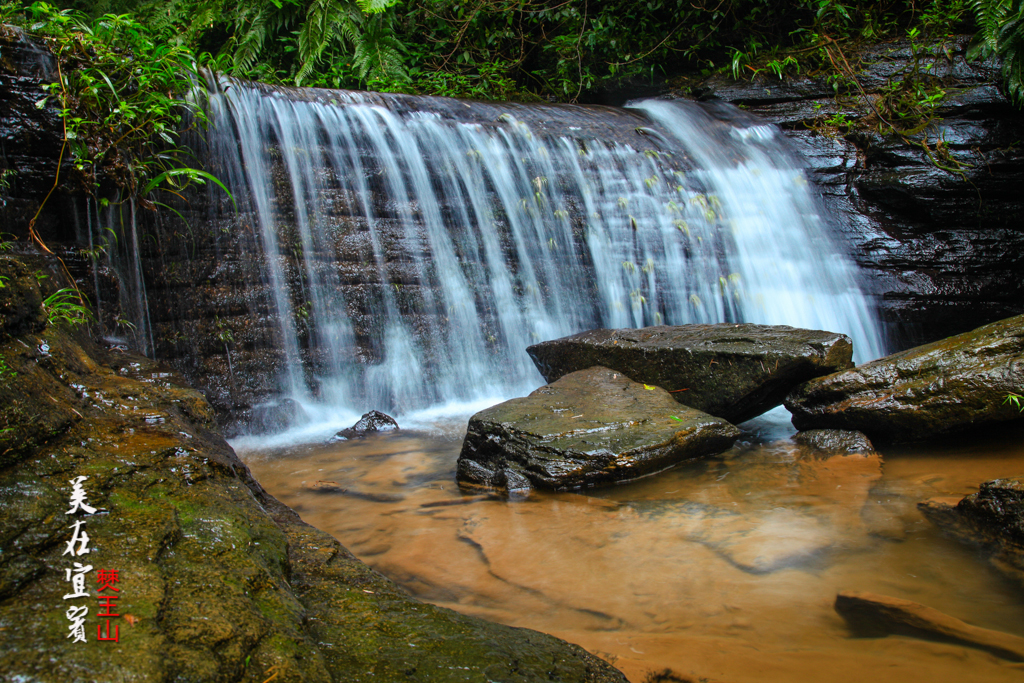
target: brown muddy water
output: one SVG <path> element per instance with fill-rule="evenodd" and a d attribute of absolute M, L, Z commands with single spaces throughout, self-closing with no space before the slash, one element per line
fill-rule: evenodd
<path fill-rule="evenodd" d="M 916 509 L 917 502 L 935 496 L 963 496 L 988 479 L 1024 474 L 1024 430 L 990 440 L 924 449 L 886 449 L 882 455 L 823 456 L 795 445 L 788 437 L 762 444 L 753 436 L 720 457 L 685 465 L 630 484 L 580 493 L 535 494 L 520 501 L 461 493 L 453 480 L 462 433 L 405 433 L 338 444 L 259 449 L 251 439 L 235 446 L 262 485 L 313 525 L 332 534 L 360 558 L 423 600 L 502 623 L 544 631 L 578 644 L 615 664 L 635 683 L 652 671 L 670 668 L 679 674 L 729 683 L 1024 681 L 1024 664 L 1008 663 L 980 650 L 904 637 L 854 638 L 832 606 L 841 590 L 867 591 L 917 601 L 978 626 L 1024 636 L 1024 588 L 1000 575 L 976 551 L 943 537 Z"/>

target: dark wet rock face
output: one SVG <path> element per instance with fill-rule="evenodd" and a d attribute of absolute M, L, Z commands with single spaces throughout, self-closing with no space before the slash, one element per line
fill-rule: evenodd
<path fill-rule="evenodd" d="M 1024 419 L 1021 413 L 1005 402 L 1006 395 L 1024 386 L 1024 319 L 1022 315 L 985 326 L 973 331 L 891 355 L 855 368 L 807 382 L 786 398 L 786 406 L 793 414 L 793 423 L 798 429 L 829 428 L 861 430 L 873 439 L 891 442 L 921 441 L 990 424 Z"/>
<path fill-rule="evenodd" d="M 640 329 L 594 330 L 528 347 L 527 351 L 547 381 L 551 382 L 569 373 L 599 365 L 621 372 L 634 381 L 657 386 L 667 390 L 678 402 L 735 423 L 750 419 L 780 404 L 790 388 L 808 379 L 851 367 L 852 343 L 846 335 L 780 326 L 723 323 L 649 327 Z"/>
<path fill-rule="evenodd" d="M 993 564 L 1000 570 L 1024 585 L 1024 477 L 992 480 L 982 484 L 979 491 L 960 500 L 934 499 L 923 502 L 918 506 L 928 518 L 945 532 L 967 544 L 982 547 L 990 553 Z"/>
<path fill-rule="evenodd" d="M 881 317 L 902 348 L 935 340 L 1024 312 L 1024 278 L 1020 278 L 1024 256 L 1024 197 L 1019 190 L 1024 184 L 1024 116 L 1003 96 L 997 63 L 966 61 L 969 36 L 962 36 L 918 51 L 918 58 L 929 87 L 939 86 L 947 93 L 935 111 L 935 119 L 923 132 L 907 136 L 883 135 L 873 130 L 836 129 L 824 122 L 837 113 L 854 120 L 874 115 L 869 102 L 891 82 L 900 80 L 914 67 L 915 55 L 909 44 L 898 42 L 868 46 L 860 56 L 858 79 L 868 99 L 852 86 L 837 102 L 832 82 L 802 75 L 782 81 L 772 76 L 740 81 L 716 77 L 697 86 L 691 94 L 708 99 L 720 98 L 781 127 L 807 159 L 816 183 L 839 218 L 835 223 L 846 239 L 853 257 L 866 271 L 865 283 L 879 298 Z"/>
<path fill-rule="evenodd" d="M 15 336 L 31 332 L 39 332 L 45 327 L 46 317 L 41 305 L 42 298 L 35 275 L 23 264 L 13 259 L 0 257 L 0 296 L 0 334 Z"/>
<path fill-rule="evenodd" d="M 0 335 L 0 627 L 0 678 L 51 683 L 84 680 L 111 681 L 398 681 L 455 682 L 468 677 L 524 683 L 548 679 L 584 683 L 626 683 L 620 672 L 582 649 L 541 633 L 497 625 L 419 602 L 356 559 L 332 537 L 309 526 L 261 488 L 214 427 L 214 411 L 198 392 L 183 386 L 174 371 L 140 356 L 103 351 L 73 337 L 67 328 L 34 325 L 18 337 Z M 97 642 L 99 607 L 98 570 L 117 570 L 119 591 L 111 626 L 118 626 L 119 642 Z M 92 567 L 85 579 L 86 598 L 63 600 L 72 589 L 63 572 L 77 560 Z M 83 521 L 91 552 L 78 558 L 64 554 L 75 521 Z M 86 605 L 85 643 L 69 640 L 68 606 Z M 68 512 L 73 483 L 78 477 L 94 514 Z"/>
<path fill-rule="evenodd" d="M 665 390 L 634 382 L 621 373 L 600 366 L 569 374 L 523 398 L 514 399 L 477 413 L 471 418 L 459 460 L 457 477 L 460 483 L 520 491 L 532 488 L 567 489 L 614 483 L 665 469 L 682 461 L 712 455 L 728 449 L 739 435 L 739 430 L 726 421 L 677 404 Z"/>
<path fill-rule="evenodd" d="M 972 518 L 980 526 L 986 527 L 1008 543 L 1016 544 L 1024 550 L 1024 477 L 992 480 L 983 484 L 978 492 L 964 498 L 957 506 L 957 514 Z"/>
<path fill-rule="evenodd" d="M 40 84 L 55 80 L 56 62 L 51 53 L 30 40 L 18 29 L 0 23 L 0 150 L 0 171 L 9 173 L 4 179 L 9 186 L 0 190 L 0 232 L 11 232 L 27 225 L 34 216 L 42 200 L 53 186 L 63 141 L 62 130 L 58 107 L 37 107 L 36 103 L 46 95 Z M 38 231 L 59 231 L 68 238 L 72 222 L 58 212 L 49 212 L 40 216 L 36 225 Z M 60 171 L 64 174 L 74 173 L 70 155 L 66 155 Z M 59 189 L 51 199 L 53 206 L 61 206 L 65 198 Z"/>
<path fill-rule="evenodd" d="M 352 426 L 342 430 L 332 437 L 330 441 L 340 441 L 363 437 L 373 433 L 393 431 L 399 430 L 399 424 L 390 416 L 375 409 L 362 415 L 360 419 Z"/>

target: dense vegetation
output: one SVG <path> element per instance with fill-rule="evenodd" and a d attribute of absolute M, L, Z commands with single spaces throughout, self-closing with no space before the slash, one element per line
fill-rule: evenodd
<path fill-rule="evenodd" d="M 1016 43 L 1004 29 L 1021 13 L 1019 0 L 795 0 L 786 4 L 765 0 L 407 0 L 66 0 L 56 4 L 87 16 L 130 15 L 155 43 L 192 52 L 217 70 L 270 82 L 507 99 L 592 100 L 616 86 L 661 82 L 678 74 L 724 70 L 740 78 L 762 72 L 776 75 L 836 68 L 837 46 L 854 47 L 858 42 L 905 37 L 912 31 L 920 38 L 940 38 L 956 32 L 974 31 L 974 16 L 982 17 L 986 49 L 997 53 Z M 7 5 L 6 14 L 12 15 L 17 5 Z"/>
<path fill-rule="evenodd" d="M 497 99 L 597 101 L 611 93 L 670 83 L 678 77 L 724 72 L 738 78 L 817 74 L 830 78 L 837 90 L 855 91 L 858 46 L 892 38 L 908 39 L 915 50 L 965 31 L 978 31 L 977 52 L 1001 56 L 1010 94 L 1022 102 L 1023 0 L 797 0 L 781 5 L 773 0 L 397 0 L 61 0 L 55 5 L 17 0 L 0 5 L 0 18 L 47 40 L 61 63 L 58 78 L 50 87 L 48 101 L 60 107 L 66 127 L 65 148 L 87 181 L 113 177 L 143 203 L 156 187 L 172 193 L 188 182 L 211 180 L 203 172 L 191 169 L 177 141 L 184 120 L 202 123 L 202 108 L 184 97 L 206 69 L 269 82 Z M 872 105 L 888 131 L 910 136 L 925 126 L 944 92 L 921 73 L 897 81 Z"/>

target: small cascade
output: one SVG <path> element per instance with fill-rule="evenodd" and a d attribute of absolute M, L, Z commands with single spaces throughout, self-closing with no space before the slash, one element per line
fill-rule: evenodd
<path fill-rule="evenodd" d="M 769 126 L 730 122 L 694 103 L 644 101 L 631 108 L 504 105 L 338 91 L 273 89 L 229 81 L 209 95 L 208 166 L 229 185 L 244 217 L 235 225 L 252 233 L 260 270 L 275 362 L 263 370 L 275 372 L 279 395 L 304 403 L 408 413 L 438 404 L 525 394 L 543 382 L 524 350 L 529 344 L 592 328 L 735 321 L 783 324 L 844 332 L 853 336 L 860 361 L 882 355 L 883 346 L 869 301 L 860 290 L 854 266 L 831 239 L 821 204 L 779 132 Z"/>

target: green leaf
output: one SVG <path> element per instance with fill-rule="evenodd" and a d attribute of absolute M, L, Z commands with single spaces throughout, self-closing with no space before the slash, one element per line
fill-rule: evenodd
<path fill-rule="evenodd" d="M 237 208 L 233 195 L 221 181 L 215 176 L 205 171 L 198 169 L 186 167 L 165 170 L 148 182 L 140 194 L 147 195 L 155 189 L 162 183 L 169 179 L 181 176 L 185 176 L 189 181 L 193 182 L 203 179 L 211 181 L 221 188 L 228 196 Z"/>
<path fill-rule="evenodd" d="M 383 12 L 387 9 L 399 3 L 401 0 L 355 0 L 360 10 L 368 14 L 378 14 Z"/>

